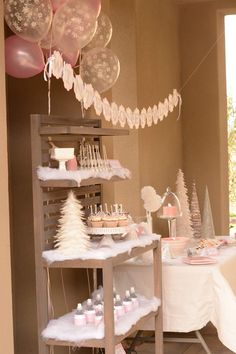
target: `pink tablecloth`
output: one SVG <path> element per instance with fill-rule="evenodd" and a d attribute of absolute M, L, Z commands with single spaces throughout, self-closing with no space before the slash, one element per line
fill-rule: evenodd
<path fill-rule="evenodd" d="M 210 320 L 217 329 L 219 338 L 225 346 L 236 353 L 236 247 L 222 248 L 217 258 L 218 262 L 212 265 L 189 265 L 183 264 L 181 259 L 173 260 L 167 262 L 163 262 L 163 317 L 164 331 L 173 332 L 187 332 L 202 329 Z M 143 294 L 148 297 L 153 295 L 153 281 L 152 266 L 147 264 L 134 263 L 121 265 L 115 269 L 115 285 L 118 292 L 124 295 L 124 291 L 134 285 L 138 293 Z M 142 329 L 153 329 L 154 325 L 151 321 Z"/>

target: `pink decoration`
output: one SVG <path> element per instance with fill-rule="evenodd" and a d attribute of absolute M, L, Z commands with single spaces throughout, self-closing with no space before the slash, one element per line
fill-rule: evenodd
<path fill-rule="evenodd" d="M 51 0 L 54 13 L 56 11 L 57 11 L 58 8 L 68 0 Z"/>
<path fill-rule="evenodd" d="M 74 158 L 66 162 L 66 169 L 69 170 L 74 171 L 72 170 L 77 170 L 77 165 L 78 167 L 76 156 L 74 156 Z"/>
<path fill-rule="evenodd" d="M 7 38 L 5 42 L 5 54 L 6 70 L 7 74 L 17 78 L 27 78 L 32 77 L 40 73 L 44 68 L 44 60 L 43 53 L 41 49 L 38 44 L 34 43 L 28 42 L 17 36 L 14 35 Z"/>
<path fill-rule="evenodd" d="M 93 37 L 96 30 L 97 24 L 96 22 L 98 14 L 99 9 L 97 9 L 98 3 L 93 0 L 69 0 L 61 6 L 56 12 L 54 16 L 52 28 L 54 38 L 59 45 L 63 52 L 68 52 L 71 50 L 75 51 L 82 48 L 88 44 Z"/>
<path fill-rule="evenodd" d="M 91 6 L 95 11 L 97 15 L 97 17 L 99 16 L 101 9 L 101 0 L 89 0 L 89 2 L 91 5 Z"/>
<path fill-rule="evenodd" d="M 60 49 L 56 46 L 52 47 L 51 50 L 49 49 L 43 49 L 43 52 L 47 60 L 51 56 L 55 50 L 61 52 L 61 55 L 63 59 L 66 63 L 71 64 L 71 65 L 73 68 L 76 64 L 77 63 L 80 52 L 78 51 L 71 51 L 68 53 L 62 53 Z"/>
<path fill-rule="evenodd" d="M 177 215 L 177 207 L 175 206 L 170 205 L 172 204 L 168 204 L 168 206 L 164 206 L 163 209 L 163 216 L 166 217 L 176 217 Z"/>

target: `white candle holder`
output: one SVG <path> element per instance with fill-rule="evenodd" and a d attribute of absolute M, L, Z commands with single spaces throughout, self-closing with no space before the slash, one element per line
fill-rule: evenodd
<path fill-rule="evenodd" d="M 175 193 L 174 194 L 171 190 L 169 186 L 162 198 L 162 203 L 161 208 L 157 211 L 157 216 L 162 219 L 166 219 L 168 222 L 169 237 L 176 238 L 176 218 L 177 218 L 183 215 L 182 214 L 180 203 L 178 198 Z"/>
<path fill-rule="evenodd" d="M 74 158 L 74 148 L 52 148 L 51 151 L 51 159 L 53 159 L 59 161 L 59 170 L 66 170 L 66 162 Z"/>

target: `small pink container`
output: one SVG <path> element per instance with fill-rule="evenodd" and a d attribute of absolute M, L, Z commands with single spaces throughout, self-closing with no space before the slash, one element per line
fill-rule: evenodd
<path fill-rule="evenodd" d="M 85 311 L 86 320 L 88 324 L 94 324 L 95 322 L 95 317 L 96 313 L 95 310 L 90 310 L 92 311 L 88 310 L 90 311 Z"/>
<path fill-rule="evenodd" d="M 86 325 L 86 316 L 84 315 L 76 315 L 75 313 L 74 318 L 74 322 L 75 326 L 82 326 Z"/>
<path fill-rule="evenodd" d="M 116 322 L 118 319 L 118 312 L 116 308 L 114 308 L 114 321 Z"/>
<path fill-rule="evenodd" d="M 132 299 L 132 303 L 133 309 L 135 309 L 139 308 L 139 302 L 137 298 L 132 298 L 131 301 Z"/>
<path fill-rule="evenodd" d="M 123 316 L 125 314 L 125 310 L 124 306 L 117 306 L 115 307 L 116 309 L 118 318 Z"/>
<path fill-rule="evenodd" d="M 123 301 L 124 308 L 126 313 L 132 311 L 133 307 L 133 305 L 132 301 Z"/>
<path fill-rule="evenodd" d="M 74 156 L 74 158 L 66 162 L 66 168 L 67 170 L 71 170 L 72 171 L 77 170 L 78 165 L 77 162 L 76 156 Z"/>
<path fill-rule="evenodd" d="M 97 326 L 102 322 L 103 318 L 103 316 L 95 316 L 95 326 Z"/>

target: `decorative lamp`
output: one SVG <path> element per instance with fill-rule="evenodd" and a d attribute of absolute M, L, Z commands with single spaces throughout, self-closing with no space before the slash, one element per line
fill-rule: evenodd
<path fill-rule="evenodd" d="M 168 220 L 169 237 L 174 238 L 176 238 L 176 218 L 177 218 L 183 215 L 182 214 L 180 203 L 178 198 L 176 194 L 171 191 L 170 187 L 168 187 L 165 193 L 162 198 L 162 204 L 160 209 L 158 210 L 157 215 L 159 218 Z"/>

